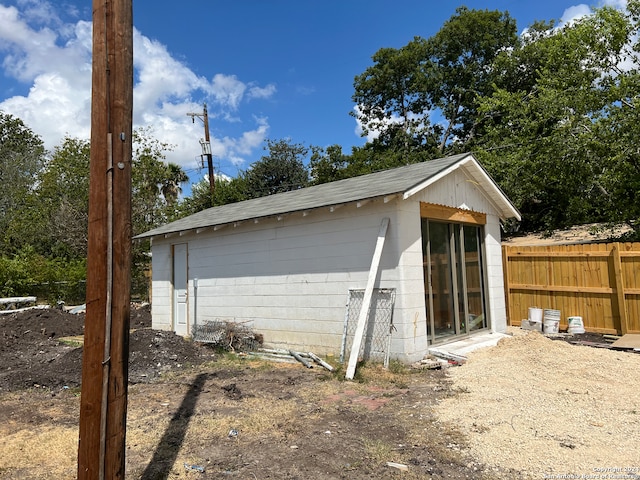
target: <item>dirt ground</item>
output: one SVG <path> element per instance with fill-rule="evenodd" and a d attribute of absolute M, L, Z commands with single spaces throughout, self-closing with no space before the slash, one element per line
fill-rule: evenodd
<path fill-rule="evenodd" d="M 319 367 L 308 369 L 298 363 L 272 363 L 247 355 L 220 353 L 167 332 L 151 330 L 149 306 L 132 309 L 127 432 L 127 479 L 160 479 L 233 478 L 244 479 L 389 479 L 631 478 L 595 469 L 627 468 L 622 474 L 640 474 L 640 425 L 640 398 L 637 394 L 640 355 L 555 342 L 539 334 L 517 335 L 493 348 L 473 353 L 466 364 L 440 370 L 411 369 L 392 363 L 388 371 L 373 364 L 359 367 L 355 382 L 343 382 L 344 372 L 331 373 Z M 0 316 L 0 455 L 0 479 L 73 479 L 76 475 L 82 346 L 60 338 L 82 334 L 84 316 L 51 309 L 30 311 Z M 577 472 L 579 466 L 598 477 L 556 477 Z"/>
<path fill-rule="evenodd" d="M 300 364 L 276 363 L 244 356 L 215 353 L 210 347 L 185 340 L 172 333 L 152 330 L 148 306 L 132 310 L 131 323 L 127 441 L 127 479 L 205 478 L 280 479 L 466 478 L 481 479 L 483 467 L 464 454 L 464 438 L 453 428 L 438 426 L 429 410 L 437 402 L 451 393 L 443 371 L 425 371 L 417 375 L 390 372 L 375 366 L 360 369 L 357 382 L 342 382 L 343 374 L 332 374 L 320 367 L 308 369 Z M 70 479 L 76 477 L 76 467 L 82 347 L 59 339 L 82 334 L 84 315 L 74 315 L 53 309 L 28 311 L 0 317 L 0 439 L 0 479 Z M 390 461 L 402 466 L 387 466 Z"/>

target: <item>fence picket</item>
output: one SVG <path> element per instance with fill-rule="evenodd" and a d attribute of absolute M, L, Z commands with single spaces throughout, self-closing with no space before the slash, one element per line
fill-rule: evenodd
<path fill-rule="evenodd" d="M 509 324 L 517 325 L 528 316 L 529 307 L 556 309 L 561 311 L 561 328 L 567 328 L 566 317 L 577 315 L 582 317 L 586 331 L 613 334 L 640 333 L 640 242 L 627 243 L 589 244 L 542 246 L 503 246 L 503 252 L 505 293 Z"/>

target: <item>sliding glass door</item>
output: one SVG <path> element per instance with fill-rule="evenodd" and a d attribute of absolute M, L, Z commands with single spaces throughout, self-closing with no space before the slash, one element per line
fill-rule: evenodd
<path fill-rule="evenodd" d="M 425 288 L 425 296 L 427 311 L 427 327 L 430 343 L 439 342 L 453 336 L 466 334 L 487 327 L 482 250 L 482 226 L 436 221 L 422 218 L 422 228 Z"/>

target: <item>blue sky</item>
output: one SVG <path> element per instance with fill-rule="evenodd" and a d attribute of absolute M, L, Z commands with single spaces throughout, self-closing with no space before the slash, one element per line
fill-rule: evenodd
<path fill-rule="evenodd" d="M 164 0 L 134 0 L 134 127 L 151 126 L 154 136 L 174 146 L 167 159 L 181 165 L 195 183 L 205 172 L 199 170 L 200 140 L 204 135 L 201 121 L 192 122 L 188 112 L 202 112 L 203 102 L 208 106 L 215 170 L 232 177 L 264 155 L 265 139 L 289 139 L 293 142 L 324 147 L 339 143 L 347 154 L 353 146 L 365 144 L 355 119 L 348 113 L 353 110 L 353 78 L 372 65 L 371 56 L 382 47 L 402 48 L 415 36 L 427 38 L 435 34 L 460 5 L 478 9 L 509 11 L 522 31 L 535 20 L 567 21 L 590 12 L 590 5 L 624 8 L 625 0 L 603 0 L 587 4 L 566 0 L 486 0 L 482 1 L 374 0 L 190 0 L 179 2 Z M 60 144 L 65 135 L 88 139 L 90 129 L 91 0 L 0 0 L 0 110 L 18 117 L 43 138 L 48 149 Z"/>

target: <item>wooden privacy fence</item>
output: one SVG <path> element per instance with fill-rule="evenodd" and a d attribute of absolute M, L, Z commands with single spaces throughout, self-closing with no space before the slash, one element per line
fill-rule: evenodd
<path fill-rule="evenodd" d="M 537 246 L 503 246 L 502 250 L 508 320 L 510 325 L 520 325 L 521 321 L 528 318 L 528 308 L 533 307 L 560 310 L 561 314 L 560 328 L 567 328 L 567 316 L 582 316 L 585 331 L 610 334 L 640 333 L 640 243 L 631 243 L 619 243 Z"/>

